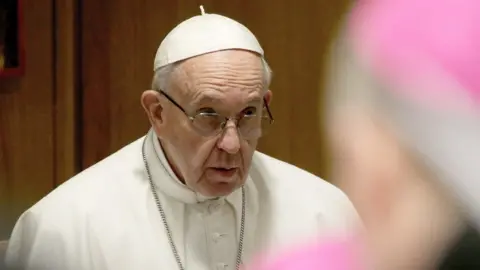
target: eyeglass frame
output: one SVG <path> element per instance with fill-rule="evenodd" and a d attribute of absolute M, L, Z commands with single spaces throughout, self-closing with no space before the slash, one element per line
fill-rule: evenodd
<path fill-rule="evenodd" d="M 164 91 L 162 90 L 155 90 L 162 95 L 168 100 L 185 114 L 192 124 L 195 119 L 201 113 L 197 113 L 193 116 L 188 113 L 187 112 L 183 107 Z M 221 127 L 217 134 L 215 136 L 223 133 L 228 121 L 233 120 L 234 120 L 237 129 L 238 131 L 238 123 L 245 117 L 243 116 L 239 117 L 238 116 L 234 117 L 223 117 L 226 119 L 220 123 L 220 127 Z M 267 102 L 266 101 L 265 97 L 263 97 L 263 104 L 267 112 L 269 120 L 270 125 L 274 123 L 274 119 Z"/>

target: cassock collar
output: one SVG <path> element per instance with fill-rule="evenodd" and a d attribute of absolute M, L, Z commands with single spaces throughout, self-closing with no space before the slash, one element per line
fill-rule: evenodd
<path fill-rule="evenodd" d="M 173 171 L 168 162 L 154 130 L 152 128 L 146 136 L 145 149 L 145 155 L 150 168 L 150 172 L 154 183 L 158 190 L 166 195 L 184 203 L 193 204 L 213 200 L 223 202 L 226 198 L 231 204 L 238 205 L 241 201 L 241 192 L 240 188 L 225 198 L 218 198 L 206 197 L 190 189 L 180 181 Z M 246 182 L 250 182 L 250 177 L 249 175 Z"/>

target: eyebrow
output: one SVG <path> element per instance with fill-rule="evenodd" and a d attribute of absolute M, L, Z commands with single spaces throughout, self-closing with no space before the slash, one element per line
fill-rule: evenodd
<path fill-rule="evenodd" d="M 201 104 L 212 103 L 218 103 L 222 102 L 220 100 L 210 96 L 205 95 L 198 99 L 196 100 L 191 103 L 192 106 L 197 107 L 201 105 Z M 264 98 L 263 96 L 256 96 L 252 98 L 246 103 L 248 107 L 248 103 L 249 104 L 260 102 L 262 102 Z"/>
<path fill-rule="evenodd" d="M 193 107 L 197 107 L 202 104 L 214 102 L 216 101 L 216 99 L 206 95 L 202 95 L 200 99 L 198 99 L 194 100 L 191 104 Z"/>
<path fill-rule="evenodd" d="M 249 102 L 245 103 L 247 104 L 247 106 L 252 104 L 253 103 L 262 103 L 263 99 L 264 99 L 263 96 L 257 96 L 253 98 L 247 101 Z"/>

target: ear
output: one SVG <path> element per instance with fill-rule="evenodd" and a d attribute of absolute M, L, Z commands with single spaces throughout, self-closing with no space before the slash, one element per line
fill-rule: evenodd
<path fill-rule="evenodd" d="M 142 93 L 141 98 L 141 103 L 147 115 L 152 126 L 155 126 L 159 124 L 163 123 L 163 121 L 161 113 L 163 109 L 159 101 L 160 95 L 157 91 L 151 90 L 147 90 Z"/>
<path fill-rule="evenodd" d="M 269 104 L 269 107 L 272 99 L 272 96 L 273 94 L 271 90 L 269 90 L 265 93 L 264 98 L 268 106 Z"/>

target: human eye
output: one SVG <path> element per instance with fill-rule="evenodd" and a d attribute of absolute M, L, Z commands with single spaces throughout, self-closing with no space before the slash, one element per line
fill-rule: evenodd
<path fill-rule="evenodd" d="M 242 115 L 246 117 L 251 117 L 256 116 L 257 110 L 257 108 L 255 107 L 249 107 L 247 108 L 242 111 Z"/>
<path fill-rule="evenodd" d="M 204 108 L 200 110 L 199 109 L 195 118 L 197 123 L 202 125 L 206 127 L 215 127 L 220 121 L 221 123 L 221 118 L 219 114 L 214 110 L 211 108 Z"/>
<path fill-rule="evenodd" d="M 197 109 L 197 113 L 198 115 L 207 116 L 216 116 L 219 114 L 212 108 L 202 108 L 198 110 Z"/>

